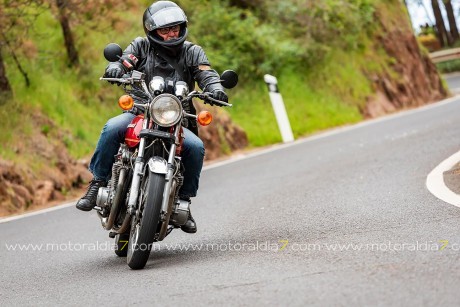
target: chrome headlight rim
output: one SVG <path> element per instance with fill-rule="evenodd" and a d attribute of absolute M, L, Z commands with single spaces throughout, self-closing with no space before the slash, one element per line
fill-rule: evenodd
<path fill-rule="evenodd" d="M 170 127 L 175 125 L 181 120 L 183 111 L 182 105 L 179 99 L 173 95 L 169 94 L 160 94 L 153 99 L 150 105 L 149 110 L 151 116 L 154 122 L 158 125 L 162 127 Z M 172 119 L 169 119 L 166 121 L 160 116 L 162 111 L 171 111 L 176 112 Z M 159 104 L 168 104 L 169 102 L 170 106 L 166 105 L 164 110 L 158 110 Z"/>

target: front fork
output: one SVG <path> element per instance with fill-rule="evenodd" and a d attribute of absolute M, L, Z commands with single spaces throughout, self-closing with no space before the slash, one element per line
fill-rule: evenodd
<path fill-rule="evenodd" d="M 163 195 L 162 206 L 162 211 L 163 213 L 167 212 L 172 181 L 175 171 L 175 156 L 177 144 L 180 136 L 181 125 L 180 124 L 176 126 L 174 135 L 175 141 L 171 145 L 168 157 L 166 170 L 164 167 L 155 168 L 155 164 L 159 163 L 164 165 L 166 161 L 159 157 L 154 157 L 150 159 L 148 163 L 149 167 L 152 172 L 165 174 L 165 181 L 166 181 Z M 136 159 L 133 174 L 133 176 L 128 203 L 128 213 L 133 216 L 136 212 L 140 185 L 144 172 L 144 164 L 145 138 L 141 138 L 139 148 L 138 155 Z M 147 118 L 143 123 L 143 129 L 147 129 L 149 120 Z"/>
<path fill-rule="evenodd" d="M 130 215 L 134 215 L 136 211 L 136 206 L 139 193 L 139 189 L 142 177 L 143 177 L 144 162 L 145 142 L 146 142 L 145 138 L 141 138 L 139 145 L 138 154 L 135 162 L 132 181 L 130 191 L 128 203 L 128 212 Z M 142 129 L 147 129 L 150 121 L 148 116 L 144 118 L 143 125 Z"/>
<path fill-rule="evenodd" d="M 143 157 L 142 157 L 137 156 L 136 160 L 133 173 L 133 177 L 131 185 L 129 198 L 128 203 L 128 212 L 130 215 L 134 215 L 135 213 L 136 206 L 139 193 L 139 189 L 141 180 L 143 176 L 143 172 L 144 166 Z M 143 140 L 142 138 L 139 148 L 143 145 L 144 138 Z M 138 151 L 141 152 L 141 150 Z"/>
<path fill-rule="evenodd" d="M 169 200 L 173 178 L 176 171 L 175 159 L 177 144 L 181 143 L 180 142 L 180 136 L 181 126 L 182 125 L 178 124 L 174 134 L 175 142 L 172 142 L 169 153 L 167 164 L 168 165 L 165 180 L 166 181 L 163 195 L 162 206 L 161 213 L 162 211 L 162 219 L 163 221 L 169 208 Z"/>

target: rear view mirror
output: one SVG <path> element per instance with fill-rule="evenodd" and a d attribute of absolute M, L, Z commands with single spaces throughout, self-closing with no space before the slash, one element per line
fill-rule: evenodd
<path fill-rule="evenodd" d="M 118 61 L 120 57 L 121 57 L 123 52 L 121 48 L 118 44 L 113 43 L 109 43 L 104 49 L 104 57 L 110 62 L 114 62 Z"/>
<path fill-rule="evenodd" d="M 222 86 L 227 89 L 230 89 L 236 86 L 238 82 L 238 76 L 235 71 L 230 70 L 227 70 L 222 73 L 221 78 L 220 76 Z"/>

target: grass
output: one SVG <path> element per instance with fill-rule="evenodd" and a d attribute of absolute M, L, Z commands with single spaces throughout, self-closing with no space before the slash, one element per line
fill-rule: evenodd
<path fill-rule="evenodd" d="M 70 69 L 66 65 L 66 55 L 62 53 L 63 40 L 60 28 L 50 14 L 45 13 L 37 19 L 33 31 L 38 33 L 34 45 L 38 52 L 28 57 L 19 54 L 21 64 L 26 68 L 31 81 L 31 87 L 26 87 L 23 78 L 11 60 L 6 62 L 8 77 L 15 93 L 14 101 L 10 102 L 0 110 L 0 128 L 11 132 L 11 127 L 16 127 L 13 133 L 0 134 L 0 142 L 11 145 L 2 147 L 0 151 L 1 157 L 15 161 L 19 159 L 15 155 L 14 142 L 18 136 L 31 137 L 36 129 L 47 136 L 60 136 L 73 157 L 78 158 L 89 155 L 93 150 L 101 129 L 108 118 L 120 113 L 116 103 L 118 96 L 122 93 L 121 89 L 105 84 L 98 80 L 103 71 L 106 64 L 102 58 L 103 44 L 99 52 L 92 50 L 92 54 L 98 54 L 98 57 L 89 57 L 84 51 L 80 55 L 82 64 L 80 68 Z M 41 113 L 52 120 L 52 125 L 47 123 L 39 127 L 34 127 L 34 113 Z M 100 38 L 96 41 L 104 44 L 109 39 L 101 39 L 107 34 L 95 32 L 94 36 Z M 61 50 L 60 53 L 53 53 L 53 50 Z"/>
<path fill-rule="evenodd" d="M 365 57 L 361 54 L 348 54 L 338 51 L 333 53 L 324 65 L 312 71 L 301 72 L 290 69 L 285 69 L 278 78 L 278 87 L 283 98 L 293 132 L 296 138 L 310 134 L 328 128 L 357 122 L 363 119 L 359 110 L 364 104 L 367 98 L 372 95 L 371 85 L 362 72 L 364 70 L 377 72 L 382 70 L 385 64 L 373 62 L 367 63 L 369 56 Z M 267 145 L 282 141 L 270 100 L 267 87 L 263 80 L 253 81 L 248 84 L 238 84 L 237 89 L 228 91 L 234 108 L 227 109 L 231 115 L 234 122 L 241 126 L 248 134 L 249 142 L 252 147 Z"/>
<path fill-rule="evenodd" d="M 293 73 L 285 73 L 279 80 L 279 89 L 284 101 L 293 132 L 295 137 L 303 136 L 322 129 L 359 121 L 362 118 L 356 106 L 346 104 L 331 93 L 324 90 L 315 90 L 303 80 Z M 247 85 L 234 94 L 230 90 L 230 97 L 234 108 L 228 109 L 234 122 L 242 127 L 248 134 L 250 145 L 254 147 L 275 143 L 282 141 L 266 85 L 262 81 L 251 86 Z"/>
<path fill-rule="evenodd" d="M 82 94 L 86 89 L 79 87 L 79 76 L 67 70 L 59 71 L 55 70 L 49 73 L 44 73 L 39 76 L 35 75 L 31 78 L 34 86 L 19 90 L 15 89 L 16 96 L 15 99 L 24 110 L 22 114 L 30 114 L 36 112 L 41 112 L 50 118 L 56 126 L 54 129 L 62 130 L 63 133 L 69 135 L 71 139 L 68 148 L 73 156 L 80 157 L 89 153 L 89 146 L 94 144 L 102 126 L 108 118 L 120 112 L 115 103 L 117 97 L 113 94 L 113 106 L 106 103 L 102 103 L 95 98 L 93 98 L 82 101 Z M 52 128 L 48 126 L 43 127 L 33 127 L 32 130 L 37 129 L 48 134 Z M 13 118 L 9 119 L 11 125 L 18 121 L 17 114 Z M 13 76 L 12 80 L 17 80 L 18 76 Z M 12 82 L 16 88 L 18 82 Z M 30 135 L 25 128 L 26 135 Z M 96 77 L 94 82 L 99 82 Z"/>
<path fill-rule="evenodd" d="M 250 86 L 239 88 L 237 92 L 233 95 L 232 90 L 228 91 L 230 96 L 230 100 L 233 105 L 233 108 L 227 108 L 234 122 L 243 128 L 248 135 L 251 146 L 259 146 L 280 141 L 281 139 L 276 126 L 276 120 L 271 108 L 267 90 L 263 81 Z"/>

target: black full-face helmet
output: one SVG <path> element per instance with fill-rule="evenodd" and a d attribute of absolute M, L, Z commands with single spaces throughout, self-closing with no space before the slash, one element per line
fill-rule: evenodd
<path fill-rule="evenodd" d="M 182 46 L 186 38 L 188 32 L 187 27 L 187 18 L 184 12 L 176 3 L 169 1 L 157 1 L 147 8 L 143 16 L 143 25 L 145 33 L 151 44 L 159 46 L 169 50 L 174 50 Z M 180 30 L 178 38 L 165 41 L 158 35 L 156 30 L 160 28 L 175 26 L 176 25 L 180 25 Z"/>

